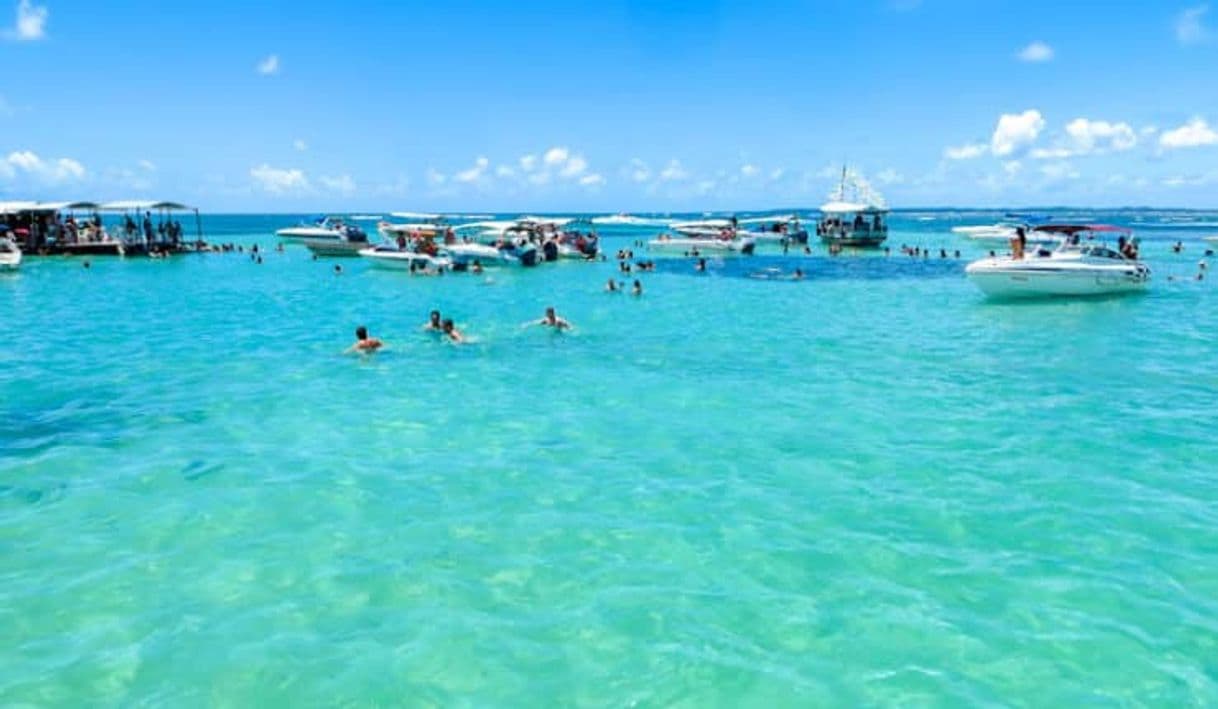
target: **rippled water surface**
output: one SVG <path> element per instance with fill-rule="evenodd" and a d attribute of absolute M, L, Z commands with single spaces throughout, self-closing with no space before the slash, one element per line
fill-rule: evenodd
<path fill-rule="evenodd" d="M 643 297 L 602 292 L 616 264 L 561 263 L 524 271 L 414 279 L 346 259 L 341 276 L 303 251 L 187 256 L 168 261 L 30 259 L 18 274 L 0 274 L 0 550 L 0 698 L 7 704 L 242 704 L 389 703 L 801 705 L 929 702 L 1218 704 L 1218 296 L 1211 281 L 1194 281 L 1206 229 L 1173 226 L 1156 213 L 1125 220 L 1144 230 L 1155 281 L 1147 296 L 1066 302 L 987 304 L 963 277 L 963 264 L 981 251 L 948 233 L 958 214 L 899 220 L 891 242 L 933 247 L 933 257 L 759 255 L 695 271 L 691 260 L 667 260 L 641 278 Z M 271 246 L 274 217 L 215 217 L 206 222 L 215 240 Z M 453 317 L 475 342 L 453 347 L 418 331 L 432 306 Z M 342 356 L 357 323 L 389 342 L 389 351 L 365 359 Z M 521 327 L 551 303 L 578 326 L 567 336 Z M 649 234 L 620 230 L 605 237 L 611 252 Z"/>

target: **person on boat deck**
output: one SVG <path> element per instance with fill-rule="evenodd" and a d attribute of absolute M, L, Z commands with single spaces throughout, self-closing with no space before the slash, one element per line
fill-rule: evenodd
<path fill-rule="evenodd" d="M 150 212 L 146 212 L 142 223 L 144 236 L 147 242 L 151 243 L 155 240 L 154 235 Z"/>
<path fill-rule="evenodd" d="M 552 306 L 546 308 L 544 317 L 535 324 L 547 327 L 551 327 L 557 330 L 562 330 L 569 329 L 573 327 L 571 323 L 557 315 L 554 307 Z"/>
<path fill-rule="evenodd" d="M 138 232 L 137 226 L 129 214 L 125 215 L 124 230 L 128 238 Z"/>
<path fill-rule="evenodd" d="M 873 219 L 872 229 L 875 231 L 880 231 L 882 226 L 881 222 L 880 215 L 876 214 Z"/>
<path fill-rule="evenodd" d="M 452 319 L 445 319 L 442 324 L 442 331 L 452 341 L 456 343 L 460 343 L 464 342 L 464 337 L 460 331 L 455 328 L 455 325 Z"/>
<path fill-rule="evenodd" d="M 1012 258 L 1016 260 L 1022 260 L 1024 256 L 1027 240 L 1025 229 L 1021 226 L 1016 228 L 1016 235 L 1011 240 Z"/>
<path fill-rule="evenodd" d="M 357 327 L 355 332 L 357 341 L 348 348 L 347 352 L 350 353 L 358 352 L 363 353 L 369 353 L 374 352 L 383 346 L 383 342 L 376 338 L 369 336 L 366 327 L 361 325 Z"/>
<path fill-rule="evenodd" d="M 860 214 L 856 214 L 853 224 L 853 228 L 856 230 L 862 229 L 865 222 L 864 217 Z"/>
<path fill-rule="evenodd" d="M 431 331 L 438 332 L 442 330 L 441 312 L 437 310 L 432 310 L 429 315 L 429 319 L 427 323 L 425 323 L 422 329 L 426 331 Z"/>

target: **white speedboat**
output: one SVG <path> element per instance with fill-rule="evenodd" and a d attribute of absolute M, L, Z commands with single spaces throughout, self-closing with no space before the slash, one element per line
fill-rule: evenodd
<path fill-rule="evenodd" d="M 648 248 L 653 251 L 668 253 L 678 253 L 688 256 L 696 256 L 704 254 L 715 254 L 719 255 L 732 254 L 750 255 L 754 253 L 757 241 L 749 237 L 740 236 L 733 233 L 731 236 L 709 236 L 701 237 L 691 236 L 681 237 L 661 236 L 648 242 Z"/>
<path fill-rule="evenodd" d="M 1053 250 L 1038 246 L 1025 254 L 983 259 L 966 266 L 966 276 L 988 296 L 1003 299 L 1056 296 L 1082 296 L 1142 292 L 1148 285 L 1151 273 L 1147 265 L 1095 240 L 1095 232 L 1117 232 L 1128 238 L 1129 231 L 1115 227 L 1092 225 L 1047 225 L 1035 231 L 1063 236 L 1061 244 Z"/>
<path fill-rule="evenodd" d="M 5 232 L 0 231 L 0 270 L 15 270 L 19 268 L 22 260 L 22 253 L 19 247 L 7 236 Z"/>
<path fill-rule="evenodd" d="M 808 232 L 802 225 L 797 214 L 740 219 L 738 225 L 751 225 L 756 228 L 750 229 L 742 234 L 753 238 L 760 244 L 780 244 L 791 243 L 806 244 L 808 240 Z"/>
<path fill-rule="evenodd" d="M 513 261 L 503 251 L 493 246 L 472 242 L 458 242 L 450 244 L 446 244 L 441 247 L 442 253 L 448 256 L 454 264 L 460 267 L 469 267 L 476 263 L 481 266 L 486 267 L 505 265 Z"/>
<path fill-rule="evenodd" d="M 357 252 L 359 256 L 369 259 L 372 265 L 381 268 L 396 270 L 435 270 L 451 268 L 453 264 L 452 259 L 442 255 L 431 255 L 426 253 L 399 249 L 394 246 L 382 245 L 375 247 L 363 249 Z"/>
<path fill-rule="evenodd" d="M 1015 225 L 998 223 L 991 225 L 978 225 L 956 226 L 951 228 L 951 232 L 972 240 L 1006 244 L 1015 234 Z"/>
<path fill-rule="evenodd" d="M 316 254 L 330 256 L 356 256 L 361 250 L 369 248 L 369 241 L 365 232 L 357 226 L 344 223 L 341 219 L 325 217 L 310 224 L 304 224 L 279 230 L 275 232 L 279 238 L 289 243 L 298 243 L 304 245 Z"/>

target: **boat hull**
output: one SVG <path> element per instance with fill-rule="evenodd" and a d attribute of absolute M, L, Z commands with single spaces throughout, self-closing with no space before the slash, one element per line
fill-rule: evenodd
<path fill-rule="evenodd" d="M 1108 269 L 1080 270 L 1022 269 L 1001 268 L 984 264 L 971 264 L 966 270 L 967 277 L 988 297 L 996 299 L 1016 299 L 1046 297 L 1096 296 L 1144 292 L 1147 288 L 1150 277 L 1149 270 L 1138 264 Z"/>
<path fill-rule="evenodd" d="M 837 245 L 843 247 L 870 248 L 878 248 L 886 241 L 887 234 L 877 236 L 871 235 L 844 236 L 822 235 L 820 238 L 823 244 L 828 245 Z"/>
<path fill-rule="evenodd" d="M 672 239 L 659 239 L 648 242 L 648 248 L 653 251 L 668 253 L 678 253 L 684 255 L 697 255 L 706 253 L 751 255 L 755 251 L 756 242 L 751 239 L 735 239 L 731 240 L 715 239 L 689 239 L 676 238 Z"/>
<path fill-rule="evenodd" d="M 364 248 L 356 253 L 361 257 L 368 259 L 372 266 L 383 269 L 408 271 L 413 263 L 416 269 L 423 268 L 446 268 L 451 267 L 453 262 L 449 259 L 444 257 L 435 257 L 422 253 L 402 251 L 390 251 L 373 248 Z"/>

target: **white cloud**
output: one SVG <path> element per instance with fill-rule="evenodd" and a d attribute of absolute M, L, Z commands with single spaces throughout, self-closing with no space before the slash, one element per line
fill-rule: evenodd
<path fill-rule="evenodd" d="M 1070 180 L 1079 178 L 1080 174 L 1070 163 L 1062 161 L 1050 163 L 1041 166 L 1040 171 L 1049 181 Z"/>
<path fill-rule="evenodd" d="M 308 150 L 308 146 L 307 142 L 302 139 L 297 139 L 293 141 L 293 147 L 296 151 L 300 152 L 304 152 Z"/>
<path fill-rule="evenodd" d="M 516 176 L 516 171 L 511 167 L 507 165 L 500 165 L 496 167 L 495 174 L 501 178 L 510 178 Z"/>
<path fill-rule="evenodd" d="M 637 183 L 642 183 L 648 181 L 651 176 L 651 171 L 647 164 L 639 158 L 633 158 L 627 171 L 631 180 Z"/>
<path fill-rule="evenodd" d="M 571 154 L 566 147 L 553 147 L 544 153 L 543 161 L 547 165 L 552 166 L 556 166 L 566 162 Z"/>
<path fill-rule="evenodd" d="M 748 178 L 754 177 L 760 173 L 760 169 L 756 166 L 752 164 L 746 164 L 740 167 L 740 173 L 743 177 Z"/>
<path fill-rule="evenodd" d="M 433 168 L 428 168 L 426 175 L 426 180 L 428 184 L 434 187 L 444 185 L 447 181 L 447 176 Z"/>
<path fill-rule="evenodd" d="M 280 65 L 280 61 L 277 54 L 272 54 L 267 57 L 258 63 L 256 69 L 259 74 L 264 75 L 274 75 L 279 73 Z"/>
<path fill-rule="evenodd" d="M 317 179 L 323 188 L 344 195 L 349 195 L 355 193 L 357 189 L 357 185 L 351 176 L 347 174 L 343 174 L 338 176 L 322 176 Z"/>
<path fill-rule="evenodd" d="M 146 171 L 151 172 L 156 171 L 157 167 L 154 163 L 148 160 L 144 159 L 137 162 L 138 166 L 142 169 Z"/>
<path fill-rule="evenodd" d="M 1207 3 L 1183 10 L 1176 18 L 1175 25 L 1176 38 L 1181 44 L 1190 45 L 1201 43 L 1209 38 L 1209 32 L 1203 23 L 1203 19 L 1210 9 Z"/>
<path fill-rule="evenodd" d="M 1019 161 L 1006 161 L 1002 166 L 1005 173 L 1010 176 L 1013 176 L 1019 173 L 1022 169 L 1022 163 Z"/>
<path fill-rule="evenodd" d="M 885 185 L 891 185 L 903 183 L 905 179 L 903 175 L 894 169 L 888 168 L 876 174 L 876 181 Z"/>
<path fill-rule="evenodd" d="M 686 179 L 690 176 L 688 172 L 677 159 L 672 159 L 664 169 L 659 174 L 660 179 L 664 181 L 681 181 Z"/>
<path fill-rule="evenodd" d="M 454 176 L 454 180 L 463 183 L 470 183 L 478 181 L 482 178 L 489 166 L 489 159 L 481 156 L 476 159 L 474 166 L 466 170 L 459 172 Z"/>
<path fill-rule="evenodd" d="M 1084 118 L 1076 118 L 1066 126 L 1064 138 L 1055 145 L 1047 148 L 1039 148 L 1031 151 L 1031 157 L 1039 159 L 1060 159 L 1097 153 L 1118 152 L 1130 150 L 1137 145 L 1137 134 L 1129 124 L 1124 122 L 1112 123 L 1105 121 L 1094 121 Z"/>
<path fill-rule="evenodd" d="M 264 163 L 249 170 L 250 176 L 258 187 L 269 193 L 278 195 L 303 192 L 309 188 L 309 181 L 302 170 L 277 168 Z"/>
<path fill-rule="evenodd" d="M 530 154 L 523 156 L 519 159 L 519 163 L 523 171 L 530 172 L 535 169 L 538 160 L 536 155 Z"/>
<path fill-rule="evenodd" d="M 770 180 L 775 182 L 782 179 L 785 174 L 785 170 L 780 167 L 772 170 L 769 176 Z"/>
<path fill-rule="evenodd" d="M 50 161 L 44 160 L 33 151 L 12 151 L 0 164 L 0 175 L 9 178 L 19 178 L 29 179 L 48 184 L 58 184 L 83 180 L 88 172 L 81 163 L 71 158 L 60 158 Z"/>
<path fill-rule="evenodd" d="M 573 155 L 566 160 L 559 173 L 561 177 L 568 178 L 574 178 L 584 173 L 588 166 L 587 162 L 581 155 Z"/>
<path fill-rule="evenodd" d="M 528 181 L 533 184 L 538 185 L 548 184 L 551 180 L 551 175 L 549 171 L 533 172 L 528 177 Z"/>
<path fill-rule="evenodd" d="M 1047 62 L 1053 59 L 1054 55 L 1054 51 L 1052 47 L 1041 41 L 1033 41 L 1021 50 L 1016 55 L 1019 60 L 1028 63 L 1038 63 Z"/>
<path fill-rule="evenodd" d="M 991 139 L 991 151 L 995 156 L 1002 157 L 1015 154 L 1036 141 L 1045 125 L 1045 121 L 1040 112 L 1034 109 L 1030 109 L 1018 114 L 1005 114 L 1000 117 Z"/>
<path fill-rule="evenodd" d="M 980 143 L 976 143 L 953 147 L 947 147 L 944 152 L 944 157 L 951 160 L 965 160 L 974 159 L 983 156 L 988 152 L 989 148 L 986 144 Z"/>
<path fill-rule="evenodd" d="M 17 6 L 15 27 L 11 30 L 4 33 L 5 36 L 19 41 L 35 41 L 45 38 L 45 27 L 49 14 L 47 6 L 34 5 L 28 0 L 20 0 Z"/>
<path fill-rule="evenodd" d="M 593 173 L 593 174 L 584 175 L 579 181 L 580 185 L 592 187 L 598 187 L 604 184 L 605 180 L 601 175 Z"/>
<path fill-rule="evenodd" d="M 1218 133 L 1213 130 L 1204 119 L 1197 117 L 1177 128 L 1161 133 L 1159 140 L 1161 150 L 1172 150 L 1213 145 L 1218 143 Z"/>

